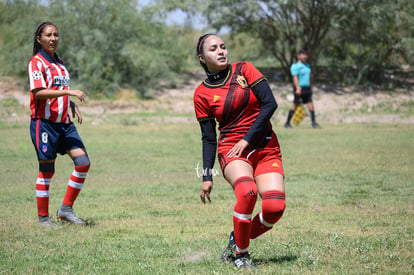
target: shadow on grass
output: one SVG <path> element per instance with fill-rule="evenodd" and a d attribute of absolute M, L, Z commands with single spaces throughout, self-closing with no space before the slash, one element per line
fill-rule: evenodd
<path fill-rule="evenodd" d="M 88 218 L 86 219 L 85 220 L 85 224 L 86 222 L 85 226 L 89 226 L 91 227 L 96 225 L 96 223 L 94 219 L 92 218 Z"/>
<path fill-rule="evenodd" d="M 77 224 L 74 224 L 63 220 L 59 220 L 58 218 L 58 223 L 63 226 L 67 226 L 66 225 L 70 226 L 74 225 L 72 226 L 79 226 L 92 227 L 96 225 L 96 223 L 94 219 L 90 218 L 86 219 L 82 219 L 85 221 L 85 224 L 81 225 Z"/>
<path fill-rule="evenodd" d="M 266 264 L 271 263 L 280 264 L 286 262 L 291 262 L 295 261 L 300 257 L 296 255 L 282 255 L 280 256 L 269 258 L 264 259 L 262 258 L 254 258 L 256 263 L 259 264 Z"/>

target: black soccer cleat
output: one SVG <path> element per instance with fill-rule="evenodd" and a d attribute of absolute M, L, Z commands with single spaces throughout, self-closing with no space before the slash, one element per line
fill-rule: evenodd
<path fill-rule="evenodd" d="M 229 241 L 220 258 L 222 262 L 233 262 L 235 259 L 236 249 L 236 245 L 234 235 L 234 231 L 230 232 Z"/>
<path fill-rule="evenodd" d="M 320 129 L 321 128 L 318 123 L 314 122 L 313 124 L 312 122 L 312 128 L 316 129 Z"/>
<path fill-rule="evenodd" d="M 235 267 L 240 268 L 253 269 L 257 269 L 257 266 L 250 257 L 249 253 L 246 253 L 242 254 L 238 254 L 236 257 L 236 258 L 233 263 Z"/>

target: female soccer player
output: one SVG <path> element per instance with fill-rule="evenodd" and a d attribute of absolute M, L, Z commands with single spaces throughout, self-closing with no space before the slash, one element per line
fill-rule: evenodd
<path fill-rule="evenodd" d="M 286 122 L 284 126 L 286 128 L 292 128 L 290 121 L 292 118 L 297 107 L 301 103 L 306 104 L 311 116 L 311 123 L 312 127 L 316 129 L 321 128 L 316 121 L 315 114 L 315 110 L 312 98 L 312 93 L 310 77 L 311 75 L 311 70 L 310 66 L 307 62 L 308 56 L 305 50 L 300 50 L 298 56 L 298 62 L 293 64 L 290 68 L 294 84 L 294 101 L 292 106 L 288 114 Z"/>
<path fill-rule="evenodd" d="M 57 27 L 52 22 L 44 22 L 38 26 L 34 34 L 33 57 L 29 60 L 28 71 L 31 99 L 30 105 L 31 109 L 31 119 L 30 130 L 32 141 L 36 151 L 39 163 L 39 172 L 36 184 L 36 193 L 38 213 L 38 219 L 41 226 L 52 227 L 58 226 L 49 216 L 49 186 L 55 171 L 55 160 L 58 152 L 63 155 L 68 153 L 75 165 L 74 170 L 69 180 L 67 190 L 62 205 L 57 211 L 57 218 L 74 224 L 85 225 L 85 221 L 77 217 L 73 211 L 72 207 L 83 185 L 90 166 L 90 162 L 84 145 L 75 126 L 71 121 L 70 110 L 73 117 L 77 116 L 78 122 L 82 124 L 82 117 L 77 106 L 70 100 L 70 96 L 76 96 L 82 103 L 86 98 L 85 93 L 79 90 L 70 90 L 70 75 L 61 58 L 56 54 L 59 38 Z"/>
<path fill-rule="evenodd" d="M 203 168 L 203 181 L 200 193 L 201 200 L 205 204 L 206 198 L 210 201 L 210 195 L 213 186 L 212 171 L 217 149 L 219 162 L 225 178 L 233 187 L 236 197 L 236 202 L 233 214 L 234 231 L 230 233 L 229 242 L 221 257 L 222 261 L 232 261 L 236 267 L 255 268 L 256 264 L 251 259 L 249 255 L 249 242 L 270 229 L 281 217 L 285 208 L 284 177 L 279 143 L 270 123 L 270 119 L 277 107 L 277 103 L 265 78 L 253 65 L 247 62 L 240 62 L 229 64 L 227 49 L 223 41 L 219 36 L 212 34 L 207 34 L 200 37 L 196 48 L 200 64 L 208 76 L 195 90 L 194 99 L 195 113 L 201 127 L 202 136 Z M 262 199 L 262 211 L 252 219 L 252 214 L 257 198 L 258 193 Z M 216 120 L 219 124 L 220 135 L 217 142 L 216 133 Z"/>

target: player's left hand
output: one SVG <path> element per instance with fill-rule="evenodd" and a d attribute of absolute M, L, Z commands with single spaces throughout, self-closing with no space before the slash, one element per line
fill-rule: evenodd
<path fill-rule="evenodd" d="M 232 157 L 239 157 L 249 144 L 246 140 L 242 139 L 237 143 L 235 144 L 231 150 L 227 153 L 227 157 L 231 158 Z"/>
<path fill-rule="evenodd" d="M 204 181 L 202 184 L 200 192 L 200 197 L 201 201 L 205 204 L 206 203 L 206 199 L 205 199 L 207 196 L 208 201 L 211 202 L 210 195 L 211 192 L 213 187 L 213 182 L 211 181 Z"/>
<path fill-rule="evenodd" d="M 73 119 L 75 119 L 75 114 L 78 118 L 78 123 L 81 124 L 82 124 L 83 119 L 78 107 L 72 100 L 70 103 L 70 105 Z"/>

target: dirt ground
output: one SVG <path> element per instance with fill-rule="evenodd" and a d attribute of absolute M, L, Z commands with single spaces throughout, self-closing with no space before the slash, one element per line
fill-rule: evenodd
<path fill-rule="evenodd" d="M 358 122 L 369 123 L 374 122 L 383 123 L 414 124 L 413 107 L 414 89 L 401 89 L 395 92 L 365 90 L 361 92 L 353 88 L 328 85 L 320 85 L 316 84 L 313 88 L 314 96 L 314 101 L 318 122 L 323 125 L 325 123 L 351 123 Z M 85 103 L 79 104 L 84 117 L 98 124 L 106 117 L 113 115 L 125 115 L 137 113 L 153 113 L 152 119 L 168 122 L 194 123 L 192 96 L 195 89 L 201 80 L 195 78 L 180 87 L 157 92 L 154 100 L 137 100 L 132 91 L 124 90 L 117 93 L 116 100 L 89 100 Z M 0 101 L 8 99 L 15 99 L 24 109 L 29 110 L 30 98 L 24 87 L 16 85 L 14 79 L 3 76 L 0 80 Z M 279 107 L 273 118 L 280 124 L 284 122 L 288 110 L 292 104 L 289 100 L 291 93 L 291 85 L 277 82 L 278 83 L 270 83 Z M 28 120 L 28 111 L 24 114 L 12 112 L 4 112 L 0 111 L 0 121 Z"/>

